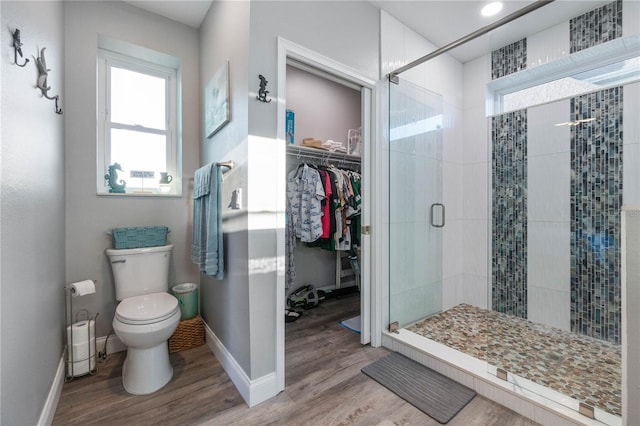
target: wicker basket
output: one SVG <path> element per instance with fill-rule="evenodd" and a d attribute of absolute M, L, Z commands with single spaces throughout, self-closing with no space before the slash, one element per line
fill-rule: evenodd
<path fill-rule="evenodd" d="M 198 315 L 192 319 L 180 321 L 177 328 L 174 333 L 169 339 L 168 343 L 169 349 L 169 353 L 172 353 L 197 347 L 205 344 L 204 327 L 202 320 Z"/>

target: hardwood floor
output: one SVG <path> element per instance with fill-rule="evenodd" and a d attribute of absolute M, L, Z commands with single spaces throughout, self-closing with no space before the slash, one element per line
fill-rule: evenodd
<path fill-rule="evenodd" d="M 337 300 L 327 300 L 316 308 L 304 312 L 296 322 L 286 324 L 286 389 L 270 400 L 251 408 L 247 406 L 217 360 L 206 345 L 170 355 L 175 374 L 170 383 L 158 392 L 147 396 L 131 396 L 124 391 L 121 381 L 121 371 L 126 352 L 110 355 L 106 363 L 99 363 L 98 375 L 79 378 L 69 383 L 65 383 L 54 419 L 53 425 L 297 425 L 434 425 L 438 423 L 360 372 L 361 368 L 388 354 L 388 349 L 360 345 L 358 335 L 338 325 L 338 321 L 356 316 L 359 311 L 359 299 L 356 294 Z M 449 424 L 454 425 L 533 425 L 536 424 L 512 411 L 477 395 Z"/>

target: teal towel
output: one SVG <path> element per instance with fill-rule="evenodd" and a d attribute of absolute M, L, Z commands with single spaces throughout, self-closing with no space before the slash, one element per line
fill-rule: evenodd
<path fill-rule="evenodd" d="M 222 174 L 221 167 L 214 164 L 209 164 L 195 171 L 193 197 L 194 201 L 191 258 L 193 262 L 199 265 L 200 271 L 219 280 L 224 278 L 224 261 L 223 238 L 221 204 Z"/>

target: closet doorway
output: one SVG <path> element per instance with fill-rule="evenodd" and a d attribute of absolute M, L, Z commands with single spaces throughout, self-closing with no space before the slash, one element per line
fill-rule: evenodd
<path fill-rule="evenodd" d="M 284 151 L 280 157 L 284 161 L 278 165 L 285 186 L 280 190 L 288 195 L 281 199 L 296 199 L 291 190 L 302 191 L 298 183 L 303 174 L 318 183 L 321 195 L 313 191 L 316 198 L 323 201 L 311 208 L 295 209 L 294 215 L 288 208 L 283 222 L 292 232 L 284 232 L 278 243 L 278 253 L 284 260 L 284 268 L 278 281 L 277 310 L 282 319 L 278 320 L 277 340 L 277 379 L 280 390 L 284 390 L 285 348 L 285 310 L 302 312 L 302 316 L 294 321 L 304 321 L 304 303 L 312 305 L 317 297 L 320 301 L 343 298 L 353 305 L 353 297 L 359 297 L 360 315 L 343 322 L 344 327 L 358 329 L 362 345 L 371 342 L 372 275 L 372 254 L 370 236 L 370 226 L 372 219 L 372 183 L 371 174 L 376 82 L 360 75 L 350 68 L 286 40 L 278 39 L 278 138 Z M 300 211 L 308 216 L 300 217 Z M 298 238 L 287 238 L 296 234 Z"/>

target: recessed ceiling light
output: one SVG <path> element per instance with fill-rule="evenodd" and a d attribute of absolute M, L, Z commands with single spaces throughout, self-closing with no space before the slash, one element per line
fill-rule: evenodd
<path fill-rule="evenodd" d="M 482 16 L 489 17 L 494 15 L 498 13 L 502 10 L 503 6 L 503 2 L 492 2 L 483 7 L 481 11 Z"/>

